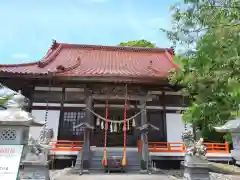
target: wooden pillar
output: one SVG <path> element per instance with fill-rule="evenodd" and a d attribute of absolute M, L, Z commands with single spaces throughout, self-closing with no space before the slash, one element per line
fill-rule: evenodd
<path fill-rule="evenodd" d="M 61 122 L 65 119 L 63 118 L 64 116 L 64 109 L 65 97 L 66 89 L 64 86 L 62 90 L 62 95 L 60 105 L 60 114 L 59 118 L 58 133 L 58 137 L 57 135 L 58 139 L 60 137 L 61 138 L 60 134 L 61 135 L 62 128 L 61 130 L 62 126 L 61 124 L 64 122 Z"/>
<path fill-rule="evenodd" d="M 148 138 L 147 131 L 142 131 L 141 134 L 142 147 L 141 150 L 142 148 L 141 155 L 141 170 L 148 170 L 148 160 L 149 156 L 148 147 Z M 141 108 L 141 126 L 145 125 L 147 122 L 147 117 L 146 106 L 146 102 L 145 100 L 141 100 L 141 106 L 140 104 Z"/>
<path fill-rule="evenodd" d="M 83 154 L 83 170 L 87 170 L 89 169 L 90 153 L 90 137 L 91 129 L 87 128 L 84 128 L 84 139 Z M 90 109 L 94 108 L 93 107 L 92 105 L 93 101 L 92 95 L 90 91 L 87 88 L 85 93 L 86 95 L 86 107 Z M 91 125 L 89 126 L 93 126 L 93 116 L 91 112 L 87 110 L 86 109 L 86 114 L 85 123 Z"/>
<path fill-rule="evenodd" d="M 27 111 L 31 113 L 32 109 L 33 97 L 34 90 L 34 86 L 30 85 L 28 86 L 26 87 L 28 88 L 23 89 L 22 95 L 23 94 L 28 100 L 28 104 L 26 108 Z"/>
<path fill-rule="evenodd" d="M 163 92 L 161 97 L 162 99 L 161 100 L 161 104 L 163 108 L 162 111 L 162 117 L 163 125 L 163 129 L 164 139 L 166 143 L 167 141 L 167 128 L 166 113 L 166 105 L 165 100 L 166 102 L 165 97 L 166 97 L 165 92 Z"/>

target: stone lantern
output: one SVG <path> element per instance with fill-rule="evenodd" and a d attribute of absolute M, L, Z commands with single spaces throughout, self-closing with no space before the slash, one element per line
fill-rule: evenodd
<path fill-rule="evenodd" d="M 5 108 L 0 111 L 0 142 L 1 154 L 3 149 L 12 149 L 14 153 L 16 151 L 20 151 L 12 156 L 18 156 L 20 162 L 21 159 L 21 164 L 26 167 L 26 170 L 38 172 L 38 171 L 42 171 L 38 168 L 34 168 L 41 163 L 34 161 L 32 164 L 25 160 L 29 153 L 29 149 L 28 145 L 29 139 L 29 128 L 33 126 L 43 126 L 46 122 L 39 122 L 29 113 L 21 109 L 25 103 L 25 97 L 19 94 L 12 97 L 3 107 Z M 5 170 L 10 171 L 11 168 L 12 176 L 7 175 L 3 174 L 2 178 L 12 179 L 20 178 L 18 174 L 19 166 L 19 162 L 16 163 L 15 159 L 10 166 L 10 167 Z M 49 175 L 45 175 L 46 179 L 49 179 Z M 34 177 L 35 175 L 31 176 Z"/>
<path fill-rule="evenodd" d="M 233 146 L 233 150 L 231 150 L 231 154 L 234 159 L 236 160 L 236 164 L 240 165 L 240 119 L 239 117 L 237 118 L 229 121 L 222 126 L 218 127 L 215 127 L 215 130 L 218 132 L 228 133 L 227 132 L 231 133 L 232 137 Z"/>
<path fill-rule="evenodd" d="M 137 127 L 136 129 L 139 131 L 140 131 L 141 135 L 141 142 L 142 140 L 141 145 L 141 171 L 139 172 L 144 173 L 149 173 L 149 163 L 150 159 L 149 158 L 148 141 L 148 132 L 153 131 L 159 131 L 159 128 L 149 123 L 146 123 L 142 125 Z"/>

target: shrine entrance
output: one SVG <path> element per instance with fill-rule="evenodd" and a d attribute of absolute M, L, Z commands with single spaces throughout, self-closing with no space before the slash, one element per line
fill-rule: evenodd
<path fill-rule="evenodd" d="M 107 137 L 107 147 L 123 147 L 124 145 L 124 140 L 123 142 L 124 137 L 123 128 L 123 123 L 109 123 L 109 127 Z M 91 146 L 102 147 L 104 146 L 104 122 L 95 117 L 95 124 L 96 126 L 91 135 Z M 133 121 L 127 123 L 127 138 L 126 145 L 129 147 L 137 147 L 138 135 L 135 128 L 135 124 L 138 117 L 137 116 L 133 123 Z M 118 121 L 122 120 L 124 117 L 122 108 L 109 108 L 109 119 L 114 119 L 112 120 Z M 103 108 L 99 108 L 95 110 L 95 112 L 104 117 L 105 113 L 105 109 Z M 135 112 L 135 110 L 128 110 L 127 113 L 127 118 L 130 117 L 134 116 Z"/>

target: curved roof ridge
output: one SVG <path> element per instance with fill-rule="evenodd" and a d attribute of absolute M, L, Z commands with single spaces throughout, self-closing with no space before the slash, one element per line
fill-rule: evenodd
<path fill-rule="evenodd" d="M 157 52 L 172 51 L 172 48 L 156 48 L 142 47 L 138 47 L 122 46 L 118 46 L 102 45 L 86 44 L 79 44 L 63 43 L 57 43 L 60 44 L 64 47 L 73 48 L 89 48 L 94 49 L 113 50 L 120 51 L 118 50 L 128 51 L 147 52 Z"/>
<path fill-rule="evenodd" d="M 55 48 L 53 49 L 52 47 L 51 50 L 49 53 L 48 52 L 46 56 L 39 61 L 38 62 L 39 67 L 44 67 L 54 60 L 54 59 L 59 53 L 62 47 L 62 45 L 60 44 Z"/>

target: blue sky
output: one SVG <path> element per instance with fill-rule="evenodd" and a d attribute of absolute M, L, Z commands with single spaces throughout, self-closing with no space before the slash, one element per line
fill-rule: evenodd
<path fill-rule="evenodd" d="M 0 32 L 0 64 L 13 63 L 18 63 L 36 61 L 41 59 L 51 45 L 52 39 L 56 39 L 59 42 L 93 44 L 116 45 L 123 41 L 139 39 L 146 39 L 155 43 L 160 47 L 169 47 L 170 43 L 167 39 L 165 34 L 160 32 L 159 28 L 170 28 L 171 15 L 169 11 L 169 7 L 178 0 L 37 0 L 17 0 L 13 1 L 5 0 L 0 0 L 0 21 L 1 25 Z"/>

